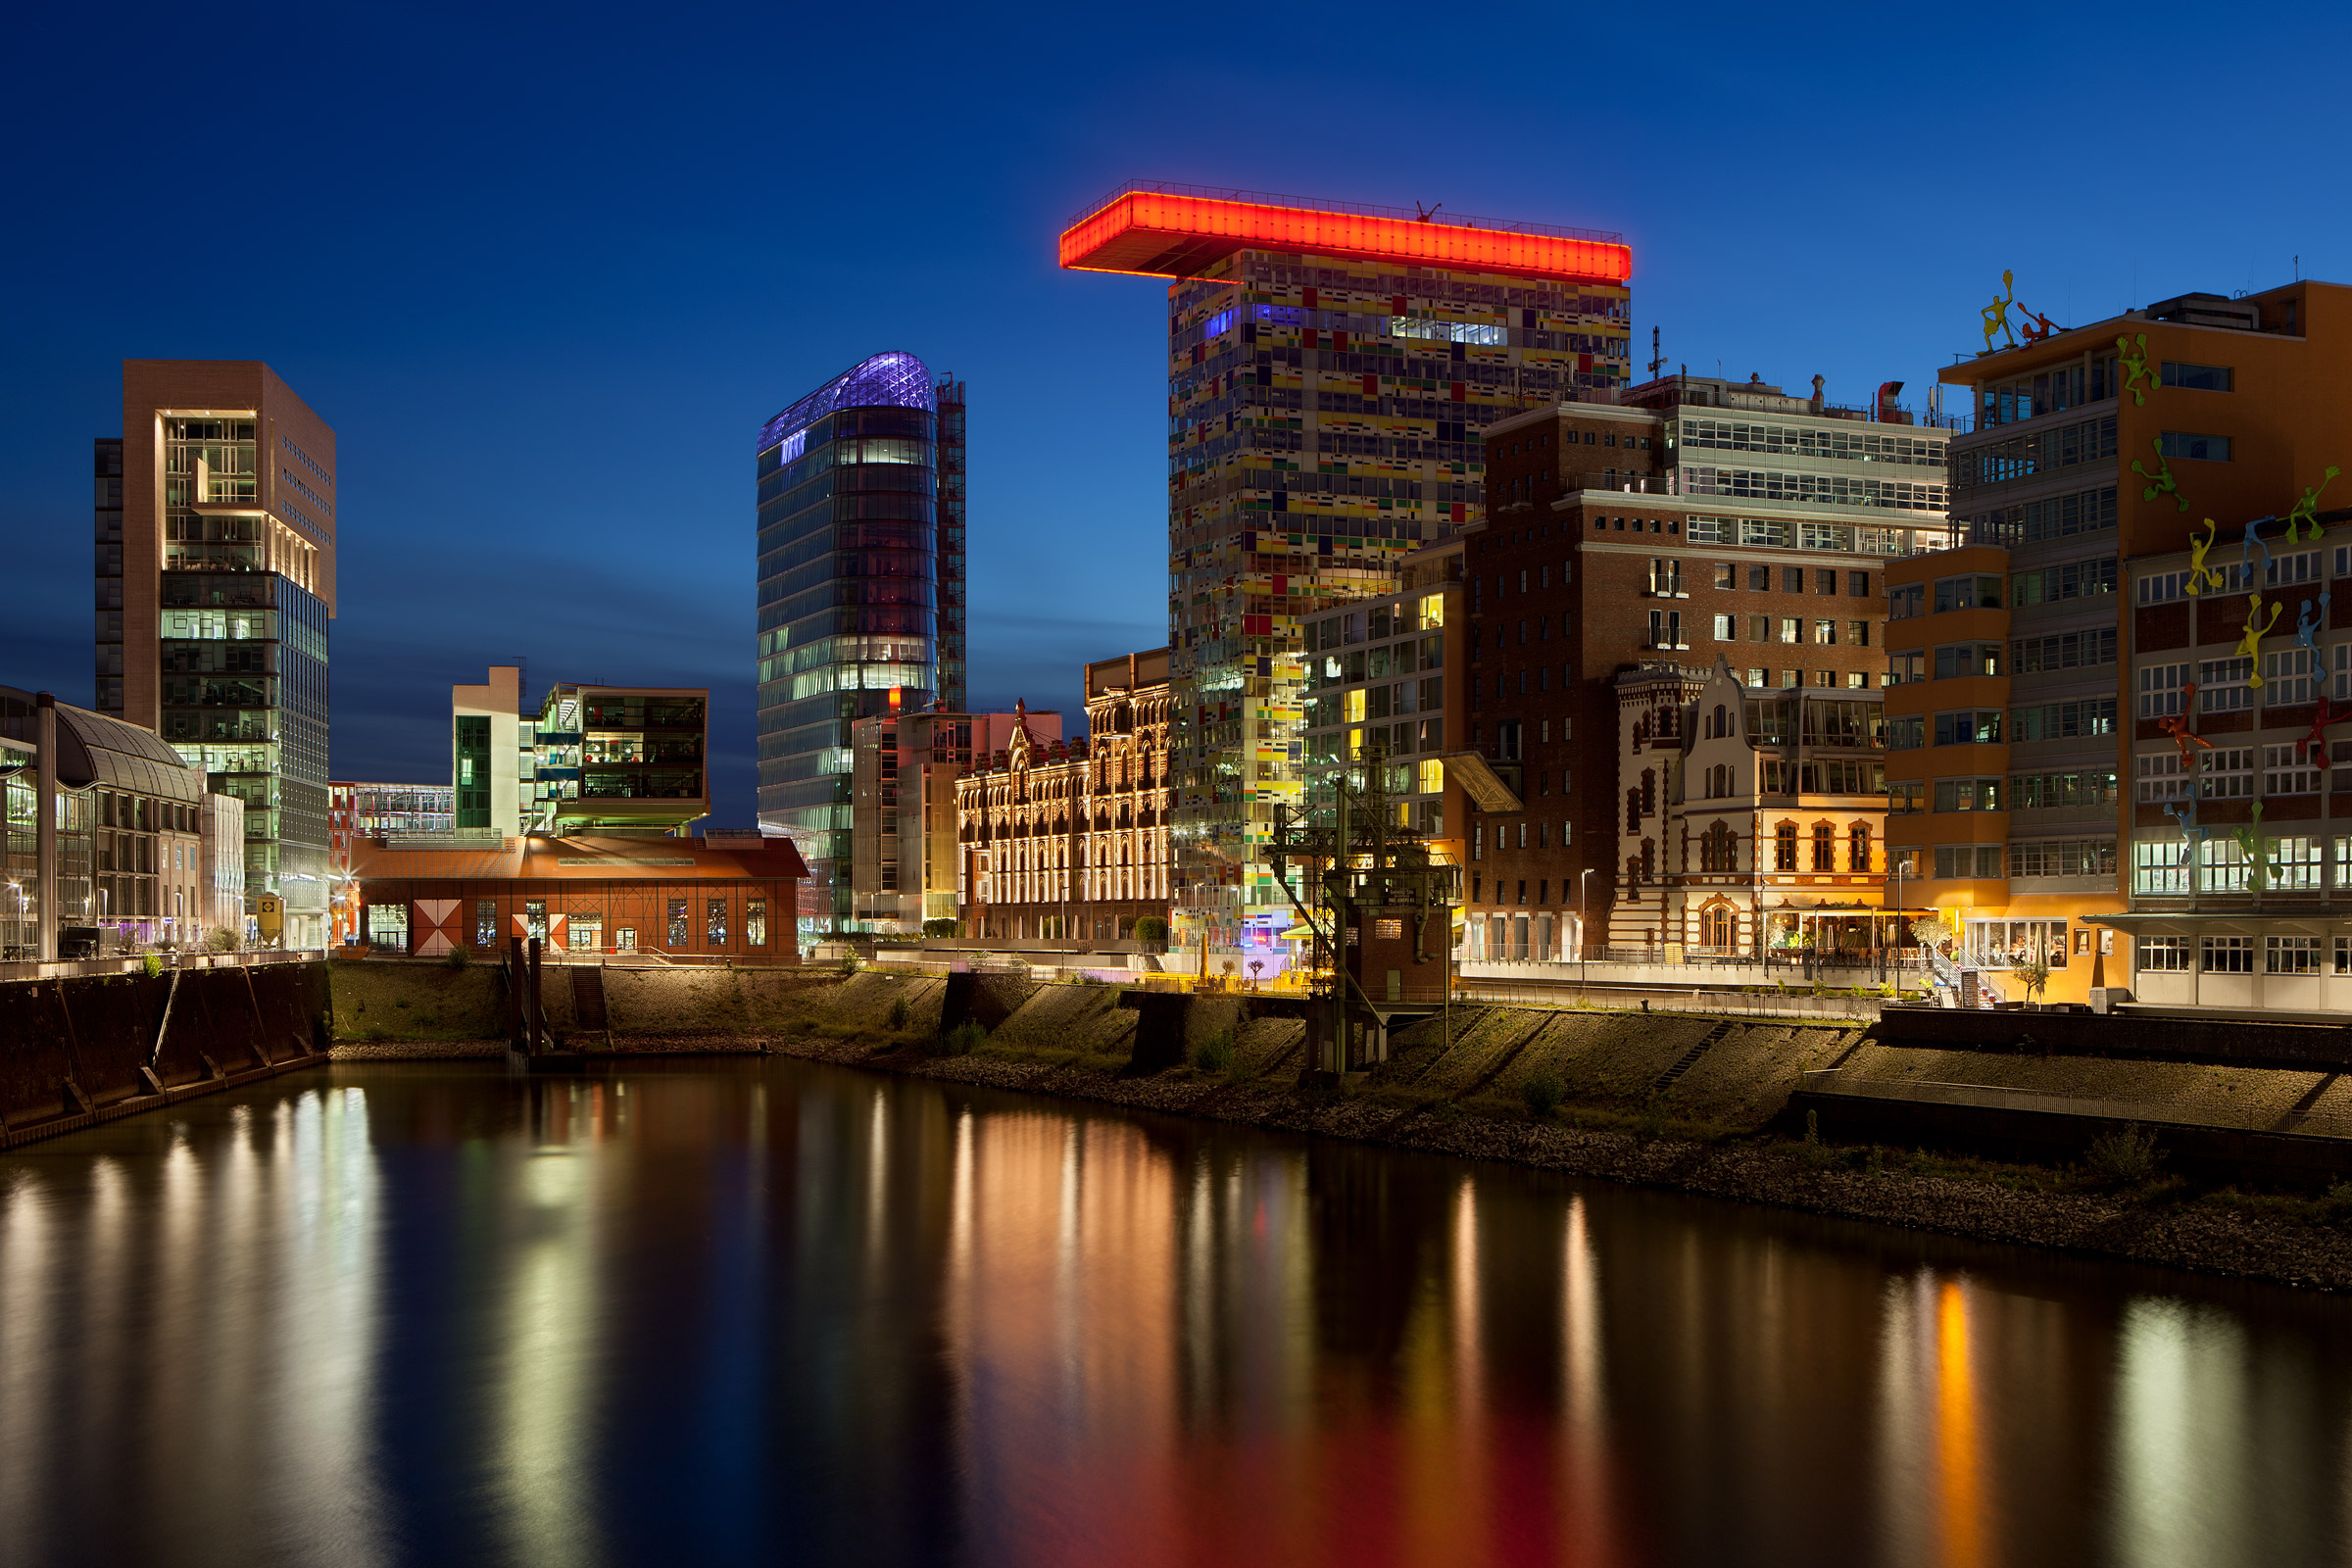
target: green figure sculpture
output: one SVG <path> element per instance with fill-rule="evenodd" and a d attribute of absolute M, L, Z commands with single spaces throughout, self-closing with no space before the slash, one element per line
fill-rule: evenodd
<path fill-rule="evenodd" d="M 2130 466 L 2132 471 L 2150 482 L 2143 492 L 2143 501 L 2154 501 L 2159 495 L 2172 494 L 2181 513 L 2189 511 L 2189 504 L 2180 496 L 2177 480 L 2170 472 L 2169 462 L 2163 456 L 2161 438 L 2151 438 L 2151 447 L 2158 457 L 2158 468 L 2153 471 L 2146 468 L 2140 460 L 2133 460 Z"/>
<path fill-rule="evenodd" d="M 2121 336 L 2116 340 L 2121 362 L 2128 372 L 2126 388 L 2132 392 L 2136 406 L 2145 406 L 2145 392 L 2139 384 L 2144 380 L 2147 389 L 2152 390 L 2160 384 L 2158 372 L 2150 367 L 2146 357 L 2146 338 L 2143 332 L 2132 340 Z"/>

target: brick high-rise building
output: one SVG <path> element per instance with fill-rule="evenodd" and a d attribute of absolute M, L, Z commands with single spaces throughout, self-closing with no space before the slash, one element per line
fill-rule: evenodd
<path fill-rule="evenodd" d="M 1483 435 L 1495 420 L 1532 407 L 1613 395 L 1628 379 L 1630 251 L 1615 234 L 1154 183 L 1129 185 L 1091 207 L 1060 237 L 1062 266 L 1168 278 L 1169 625 L 1176 781 L 1177 940 L 1265 945 L 1296 918 L 1263 855 L 1277 803 L 1298 803 L 1304 776 L 1305 624 L 1334 607 L 1397 592 L 1402 559 L 1465 525 L 1487 498 Z"/>
<path fill-rule="evenodd" d="M 335 608 L 336 445 L 334 432 L 265 365 L 258 362 L 124 362 L 122 437 L 98 440 L 97 694 L 99 710 L 151 729 L 209 776 L 209 788 L 244 802 L 246 897 L 273 894 L 284 900 L 284 941 L 288 947 L 321 947 L 327 942 L 331 872 L 328 822 L 328 625 Z"/>
<path fill-rule="evenodd" d="M 1511 794 L 1467 801 L 1468 874 L 1467 957 L 1571 957 L 1580 912 L 1589 947 L 1714 946 L 1748 953 L 1831 909 L 1853 916 L 1830 935 L 1859 944 L 1870 935 L 1883 856 L 1849 865 L 1856 822 L 1876 827 L 1886 564 L 1946 543 L 1945 429 L 1914 423 L 1886 385 L 1870 405 L 1849 409 L 1761 383 L 1674 375 L 1627 390 L 1615 405 L 1560 404 L 1500 420 L 1487 432 L 1488 516 L 1462 540 L 1469 646 L 1456 668 L 1466 690 L 1467 745 Z M 1694 710 L 1709 680 L 1725 669 L 1742 692 L 1739 732 L 1748 747 L 1716 796 L 1684 774 Z M 1813 847 L 1825 828 L 1837 842 L 1836 864 L 1816 868 Z M 1706 846 L 1719 819 L 1738 842 L 1720 857 Z M 1798 864 L 1784 864 L 1785 826 L 1806 847 Z"/>

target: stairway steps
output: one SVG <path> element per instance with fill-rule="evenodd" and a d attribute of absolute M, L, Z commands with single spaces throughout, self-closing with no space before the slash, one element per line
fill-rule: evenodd
<path fill-rule="evenodd" d="M 1698 1062 L 1711 1048 L 1730 1033 L 1733 1025 L 1726 1021 L 1715 1026 L 1653 1081 L 1651 1093 L 1658 1093 L 1670 1088 L 1677 1080 Z"/>
<path fill-rule="evenodd" d="M 572 965 L 569 969 L 573 1005 L 578 1028 L 603 1034 L 610 1028 L 606 996 L 601 967 L 593 965 Z"/>

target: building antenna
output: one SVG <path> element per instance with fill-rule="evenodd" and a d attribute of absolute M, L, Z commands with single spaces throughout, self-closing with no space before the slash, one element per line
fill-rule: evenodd
<path fill-rule="evenodd" d="M 1654 380 L 1661 372 L 1664 363 L 1660 349 L 1659 328 L 1653 323 L 1652 334 L 1652 357 L 1648 367 L 1650 375 Z"/>

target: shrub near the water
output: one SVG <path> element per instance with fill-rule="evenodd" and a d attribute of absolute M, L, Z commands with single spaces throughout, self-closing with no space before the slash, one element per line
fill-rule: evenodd
<path fill-rule="evenodd" d="M 1219 1031 L 1198 1045 L 1193 1052 L 1192 1065 L 1201 1073 L 1217 1073 L 1226 1071 L 1231 1065 L 1234 1055 L 1234 1041 L 1230 1031 Z"/>
<path fill-rule="evenodd" d="M 2111 1183 L 2129 1186 L 2145 1182 L 2153 1176 L 2162 1156 L 2153 1131 L 2132 1124 L 2103 1136 L 2092 1143 L 2085 1152 L 2084 1166 L 2094 1176 Z"/>
<path fill-rule="evenodd" d="M 1529 1075 L 1520 1086 L 1521 1097 L 1530 1116 L 1540 1120 L 1549 1118 L 1559 1104 L 1564 1095 L 1564 1086 L 1558 1074 L 1548 1069 L 1541 1069 Z"/>
<path fill-rule="evenodd" d="M 894 1030 L 903 1030 L 907 1027 L 912 1012 L 905 996 L 894 997 L 889 1012 L 889 1026 Z"/>
<path fill-rule="evenodd" d="M 943 1054 L 956 1055 L 966 1054 L 985 1043 L 988 1037 L 987 1028 L 974 1020 L 965 1020 L 939 1038 L 939 1049 Z"/>

